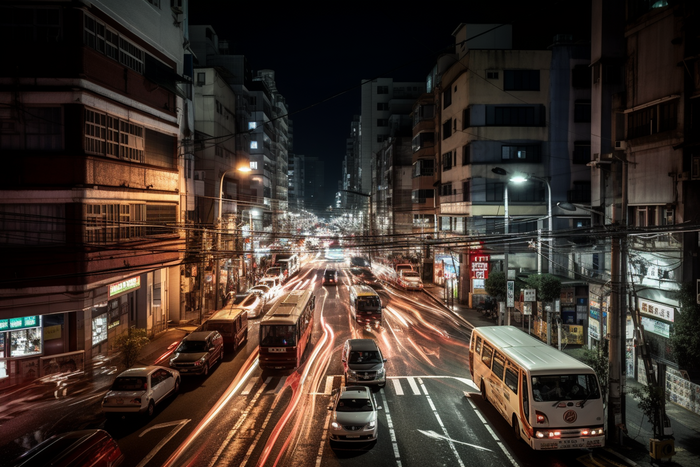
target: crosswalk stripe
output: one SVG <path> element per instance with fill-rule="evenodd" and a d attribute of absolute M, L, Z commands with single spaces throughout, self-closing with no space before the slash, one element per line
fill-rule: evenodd
<path fill-rule="evenodd" d="M 394 388 L 395 391 L 397 395 L 403 395 L 404 393 L 400 382 L 399 379 L 393 379 L 390 381 L 392 381 Z"/>
<path fill-rule="evenodd" d="M 412 390 L 414 395 L 421 395 L 421 393 L 420 389 L 416 383 L 415 379 L 411 377 L 407 378 L 407 379 Z"/>
<path fill-rule="evenodd" d="M 267 391 L 266 390 L 266 394 L 277 394 L 282 388 L 283 387 L 287 377 L 286 376 L 281 378 L 280 379 L 276 387 Z"/>

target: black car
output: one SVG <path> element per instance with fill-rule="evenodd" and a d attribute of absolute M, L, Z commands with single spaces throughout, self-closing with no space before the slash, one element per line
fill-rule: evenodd
<path fill-rule="evenodd" d="M 338 272 L 336 269 L 328 268 L 324 271 L 323 281 L 323 285 L 337 285 L 338 281 Z"/>
<path fill-rule="evenodd" d="M 194 374 L 207 376 L 211 368 L 219 361 L 223 358 L 223 339 L 221 335 L 218 331 L 197 331 L 191 333 L 184 338 L 172 355 L 170 362 L 170 367 L 177 370 L 182 374 Z"/>

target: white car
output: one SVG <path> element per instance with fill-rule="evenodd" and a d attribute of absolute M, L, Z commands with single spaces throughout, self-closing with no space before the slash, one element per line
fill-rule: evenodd
<path fill-rule="evenodd" d="M 329 435 L 330 442 L 371 442 L 376 441 L 378 432 L 377 423 L 377 412 L 379 408 L 376 405 L 370 389 L 365 386 L 345 386 L 340 389 L 329 408 L 332 413 L 330 418 Z"/>
<path fill-rule="evenodd" d="M 235 295 L 234 299 L 231 304 L 231 309 L 241 308 L 246 310 L 249 318 L 254 318 L 259 316 L 262 314 L 265 302 L 262 296 L 255 293 L 247 293 Z"/>
<path fill-rule="evenodd" d="M 423 284 L 419 273 L 415 271 L 411 271 L 403 270 L 399 275 L 399 285 L 406 290 L 410 290 L 419 291 L 423 289 Z"/>
<path fill-rule="evenodd" d="M 180 373 L 176 370 L 159 366 L 146 366 L 148 367 L 132 368 L 121 373 L 115 380 L 111 388 L 105 395 L 102 402 L 102 410 L 106 415 L 135 413 L 144 414 L 149 417 L 153 415 L 156 405 L 163 401 L 170 395 L 175 395 L 179 390 L 181 380 Z"/>
<path fill-rule="evenodd" d="M 273 298 L 277 295 L 281 287 L 281 281 L 277 279 L 268 277 L 268 278 L 263 277 L 259 280 L 258 284 L 266 285 L 270 290 L 270 297 Z"/>
<path fill-rule="evenodd" d="M 249 289 L 246 293 L 250 294 L 253 293 L 259 295 L 263 300 L 265 305 L 272 297 L 271 289 L 268 285 L 262 284 L 257 284 Z"/>

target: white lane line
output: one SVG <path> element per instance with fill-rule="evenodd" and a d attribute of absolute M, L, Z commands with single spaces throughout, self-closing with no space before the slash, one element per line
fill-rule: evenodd
<path fill-rule="evenodd" d="M 248 395 L 252 390 L 256 382 L 256 380 L 255 379 L 251 379 L 247 386 L 245 388 L 241 393 L 241 395 Z M 271 379 L 269 376 L 265 382 L 265 384 L 268 384 L 270 379 Z"/>
<path fill-rule="evenodd" d="M 251 400 L 241 415 L 236 423 L 220 446 L 208 465 L 209 467 L 213 467 L 218 461 L 223 451 L 228 445 L 233 437 L 235 436 L 239 429 L 246 420 L 249 414 L 251 409 L 255 407 L 258 399 L 264 391 L 270 379 L 269 377 L 263 384 Z"/>
<path fill-rule="evenodd" d="M 421 393 L 420 389 L 416 383 L 415 378 L 409 377 L 407 380 L 412 390 L 414 395 L 421 395 Z"/>
<path fill-rule="evenodd" d="M 329 410 L 325 420 L 322 436 L 316 461 L 316 466 L 319 467 L 321 466 L 322 458 L 325 445 L 328 434 L 328 428 L 330 420 L 331 414 Z"/>
<path fill-rule="evenodd" d="M 397 395 L 404 395 L 404 393 L 400 382 L 399 379 L 389 379 L 391 380 L 394 387 L 394 389 Z"/>
<path fill-rule="evenodd" d="M 280 398 L 276 398 L 268 411 L 268 413 L 255 438 L 253 442 L 249 448 L 244 459 L 238 467 L 243 467 L 247 464 L 261 437 L 265 431 L 265 429 L 269 422 L 274 412 Z"/>
<path fill-rule="evenodd" d="M 401 467 L 402 466 L 396 437 L 391 417 L 386 398 L 384 391 L 381 391 L 383 405 L 387 420 L 387 424 L 389 428 L 390 436 L 392 443 L 395 459 L 397 467 Z"/>
<path fill-rule="evenodd" d="M 332 389 L 333 388 L 334 376 L 327 376 L 326 381 L 324 392 L 324 395 L 331 395 Z"/>
<path fill-rule="evenodd" d="M 487 429 L 499 446 L 505 455 L 510 461 L 514 467 L 519 467 L 519 465 L 514 458 L 510 454 L 505 446 L 500 440 L 494 431 L 490 427 L 485 419 L 481 414 L 472 400 L 468 398 L 468 401 L 474 411 L 478 416 Z"/>
<path fill-rule="evenodd" d="M 276 394 L 283 388 L 287 377 L 286 376 L 281 378 L 280 379 L 276 387 L 267 391 L 266 390 L 266 394 Z"/>
<path fill-rule="evenodd" d="M 434 405 L 430 396 L 422 380 L 423 379 L 418 378 L 418 381 L 422 388 L 426 398 L 441 429 L 445 437 L 444 439 L 447 441 L 450 447 L 458 462 L 459 466 L 464 467 L 464 464 L 456 449 L 455 445 L 448 433 L 447 430 L 442 421 L 435 406 Z"/>

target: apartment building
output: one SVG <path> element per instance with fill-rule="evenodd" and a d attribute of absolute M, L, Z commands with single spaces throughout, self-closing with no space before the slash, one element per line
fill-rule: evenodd
<path fill-rule="evenodd" d="M 106 0 L 80 3 L 65 1 L 43 3 L 3 2 L 0 13 L 1 28 L 15 40 L 4 45 L 7 64 L 0 77 L 0 147 L 7 164 L 0 177 L 0 231 L 4 259 L 0 285 L 0 382 L 40 376 L 62 368 L 82 368 L 85 362 L 108 353 L 116 337 L 133 325 L 153 333 L 166 328 L 168 321 L 180 319 L 180 261 L 184 243 L 179 229 L 184 160 L 177 141 L 185 138 L 193 128 L 188 109 L 189 89 L 184 60 L 183 10 L 141 1 L 135 4 Z"/>

